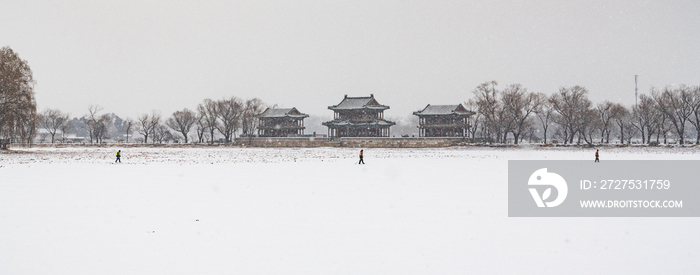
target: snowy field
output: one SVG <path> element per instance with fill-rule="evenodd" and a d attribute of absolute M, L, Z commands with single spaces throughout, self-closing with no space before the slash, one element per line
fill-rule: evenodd
<path fill-rule="evenodd" d="M 0 274 L 700 274 L 700 218 L 507 218 L 507 159 L 591 159 L 595 149 L 565 148 L 533 148 L 497 149 L 476 147 L 437 149 L 365 149 L 365 165 L 355 165 L 359 149 L 337 148 L 285 149 L 196 148 L 123 148 L 121 164 L 113 164 L 116 148 L 32 148 L 0 153 Z M 700 148 L 604 148 L 600 160 L 625 159 L 699 159 Z"/>

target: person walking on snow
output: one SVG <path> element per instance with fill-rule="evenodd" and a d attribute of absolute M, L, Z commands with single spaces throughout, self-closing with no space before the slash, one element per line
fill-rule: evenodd
<path fill-rule="evenodd" d="M 598 150 L 596 150 L 595 155 L 595 162 L 599 162 L 599 154 Z"/>
<path fill-rule="evenodd" d="M 365 164 L 363 160 L 363 150 L 361 150 L 359 155 L 360 159 L 358 164 Z"/>
<path fill-rule="evenodd" d="M 120 156 L 120 150 L 118 150 L 118 152 L 116 154 L 116 158 L 115 163 L 117 162 L 121 163 Z"/>

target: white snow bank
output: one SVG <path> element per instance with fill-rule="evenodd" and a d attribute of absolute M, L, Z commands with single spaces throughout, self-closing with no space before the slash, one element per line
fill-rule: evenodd
<path fill-rule="evenodd" d="M 600 274 L 682 274 L 699 272 L 700 219 L 694 218 L 507 218 L 507 159 L 592 159 L 593 150 L 483 149 L 365 149 L 366 165 L 355 165 L 358 150 L 331 148 L 299 149 L 216 149 L 124 149 L 122 165 L 114 165 L 114 149 L 29 149 L 21 154 L 0 154 L 0 274 Z M 601 151 L 602 165 L 606 159 L 698 159 L 694 149 L 653 149 L 638 151 L 624 149 Z"/>

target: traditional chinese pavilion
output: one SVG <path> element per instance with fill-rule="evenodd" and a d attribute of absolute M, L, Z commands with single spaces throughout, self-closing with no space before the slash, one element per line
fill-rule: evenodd
<path fill-rule="evenodd" d="M 303 120 L 310 115 L 299 112 L 296 108 L 268 108 L 258 116 L 259 121 L 258 132 L 258 136 L 263 137 L 286 137 L 296 135 L 303 135 L 305 127 Z"/>
<path fill-rule="evenodd" d="M 465 137 L 470 127 L 470 116 L 476 113 L 466 109 L 462 104 L 454 105 L 432 105 L 428 104 L 423 110 L 414 112 L 413 114 L 419 117 L 419 137 Z"/>
<path fill-rule="evenodd" d="M 346 95 L 338 105 L 330 106 L 327 108 L 334 111 L 334 120 L 322 123 L 328 127 L 328 135 L 331 137 L 390 137 L 390 127 L 396 123 L 384 120 L 383 111 L 390 108 L 377 102 L 372 93 L 369 97 L 349 97 Z"/>

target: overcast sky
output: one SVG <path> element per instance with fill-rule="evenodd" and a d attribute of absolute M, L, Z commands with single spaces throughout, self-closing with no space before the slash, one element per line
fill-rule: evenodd
<path fill-rule="evenodd" d="M 480 83 L 496 79 L 502 86 L 516 82 L 533 91 L 551 94 L 563 86 L 583 85 L 590 90 L 590 97 L 595 103 L 606 99 L 629 105 L 634 103 L 634 75 L 638 73 L 640 93 L 648 93 L 651 86 L 700 84 L 700 1 L 314 1 L 4 1 L 0 10 L 0 46 L 9 46 L 31 65 L 36 82 L 36 96 L 39 109 L 58 108 L 78 117 L 84 115 L 91 103 L 124 117 L 135 117 L 141 113 L 159 110 L 166 116 L 185 107 L 192 109 L 205 98 L 218 99 L 234 95 L 243 98 L 257 97 L 269 104 L 298 108 L 302 112 L 318 116 L 332 116 L 327 106 L 337 104 L 344 95 L 363 96 L 373 93 L 379 102 L 392 108 L 384 113 L 388 117 L 408 116 L 428 104 L 458 104 L 473 96 L 471 91 Z"/>

